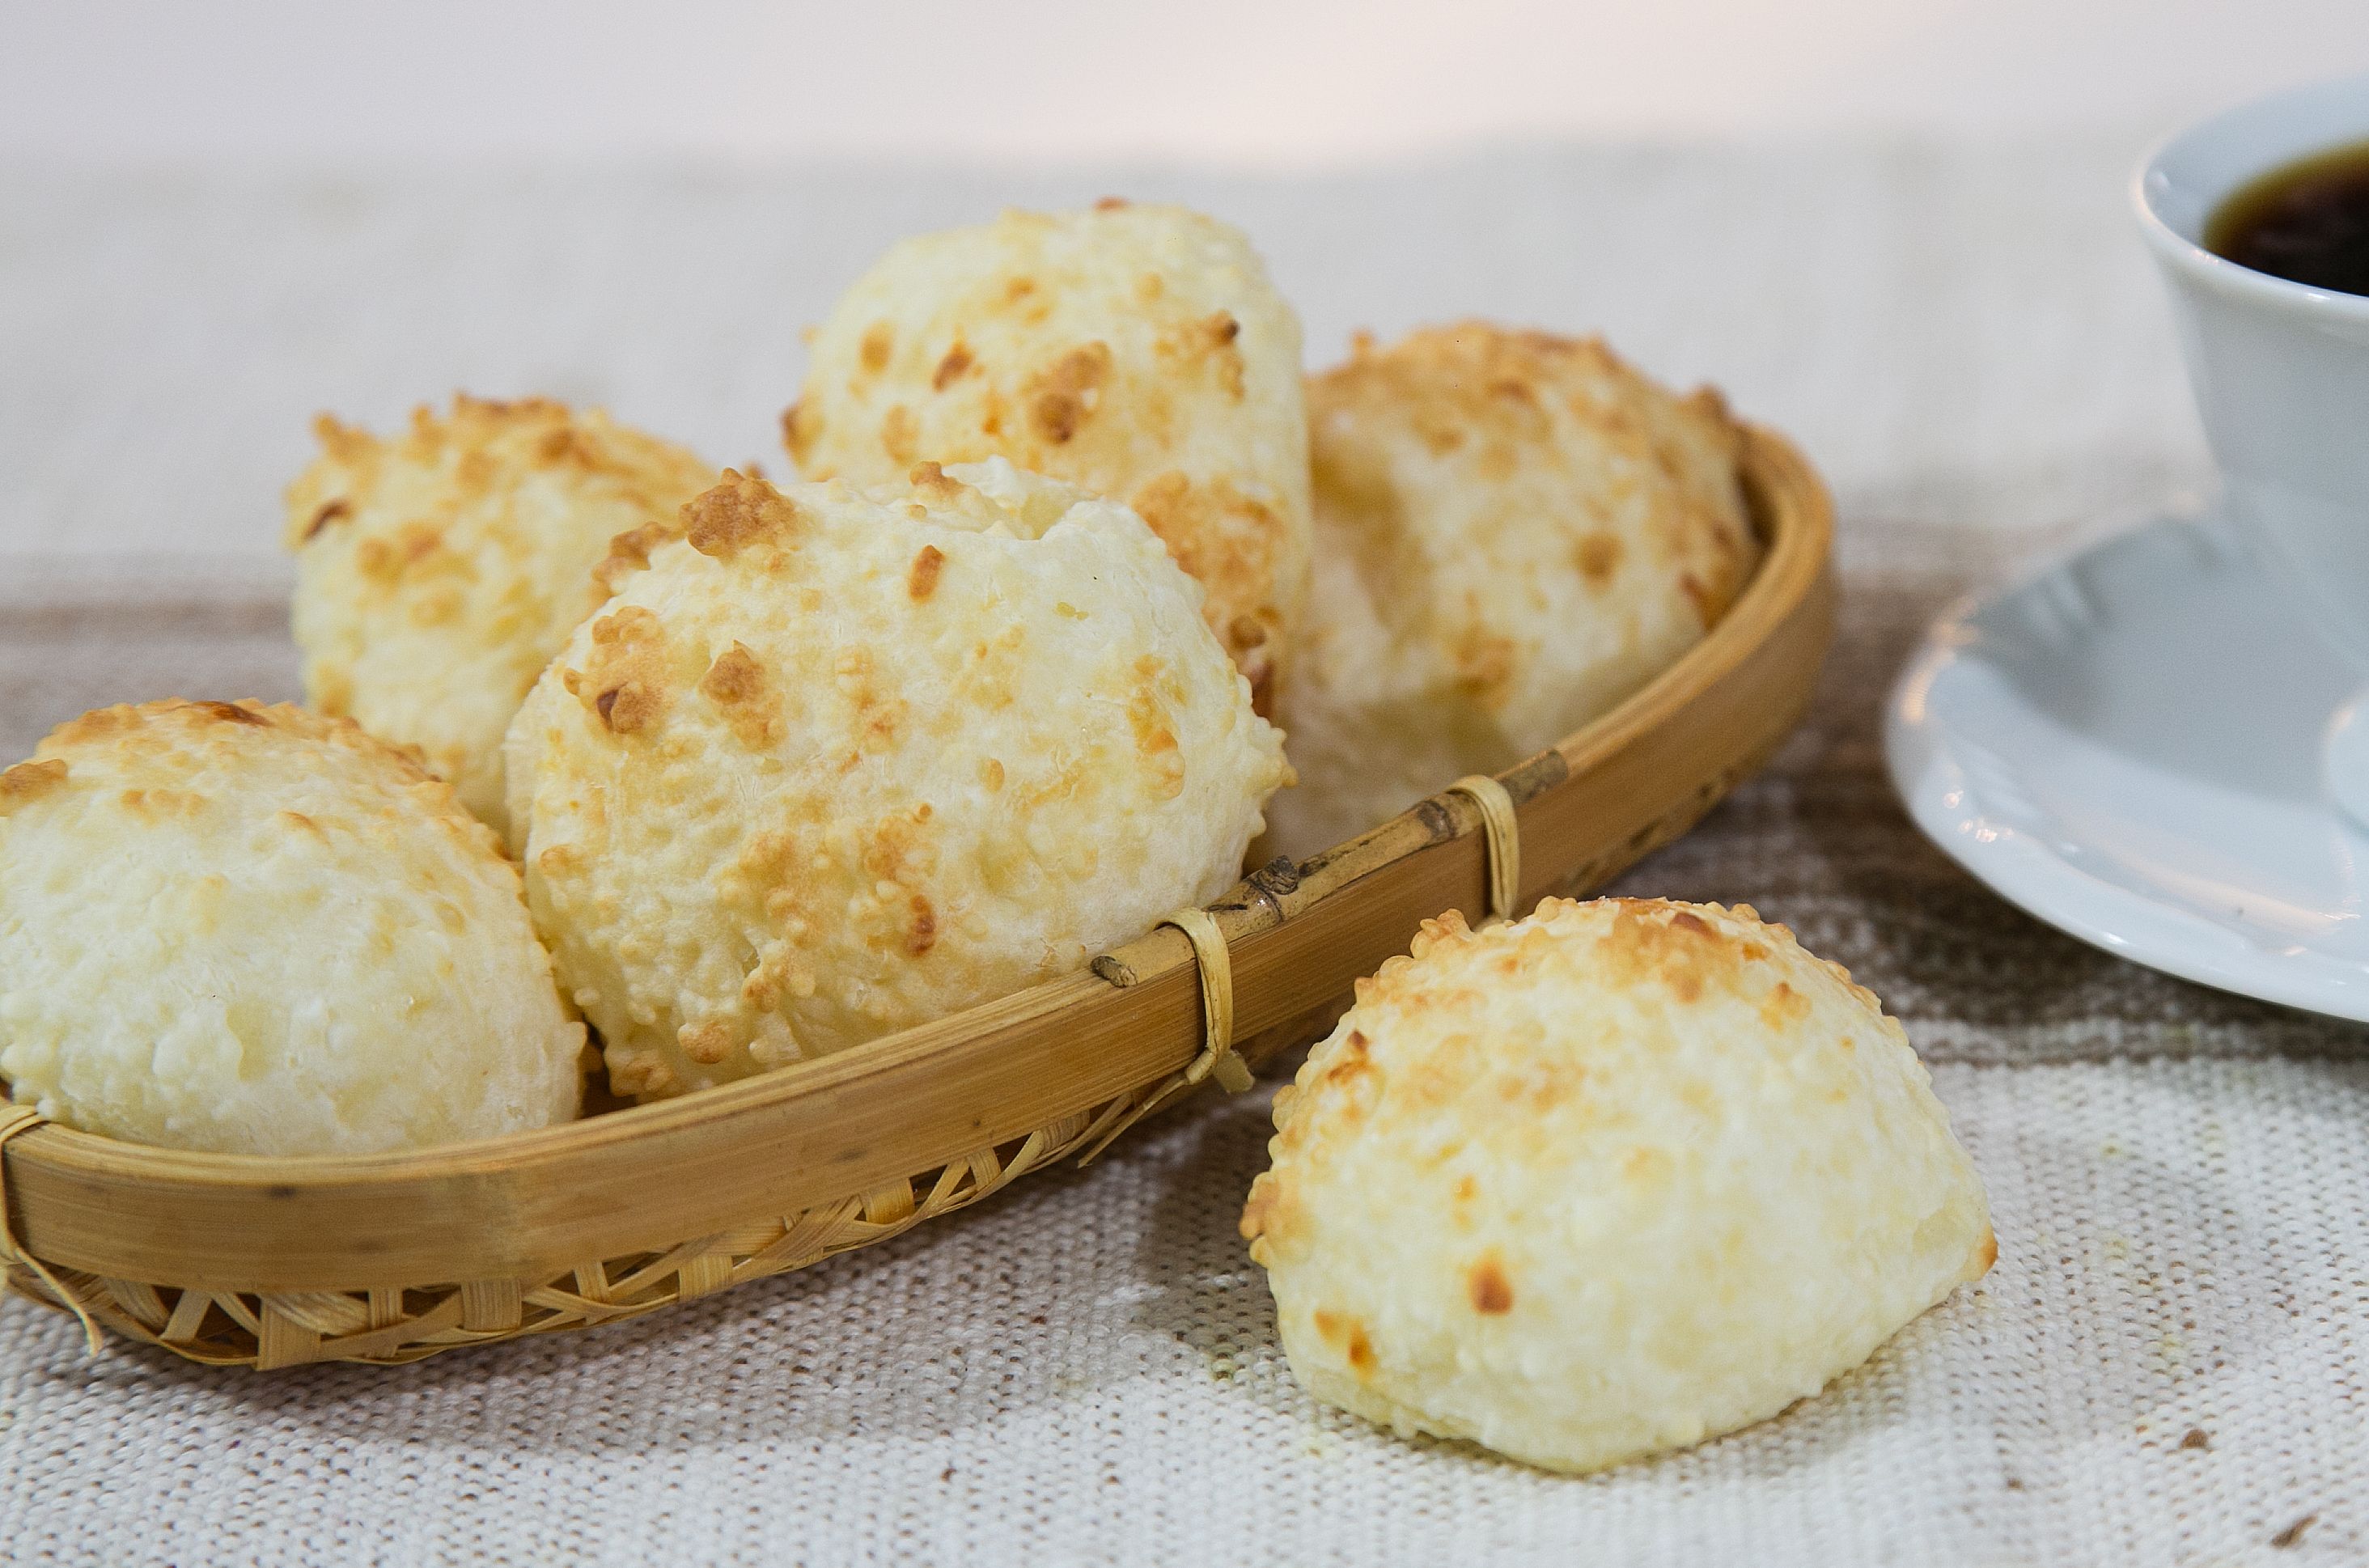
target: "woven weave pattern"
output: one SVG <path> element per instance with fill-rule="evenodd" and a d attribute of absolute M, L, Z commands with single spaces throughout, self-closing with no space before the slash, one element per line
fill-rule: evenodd
<path fill-rule="evenodd" d="M 923 1174 L 779 1219 L 764 1218 L 655 1251 L 585 1262 L 548 1279 L 495 1279 L 351 1291 L 227 1291 L 114 1278 L 52 1265 L 7 1247 L 5 1273 L 9 1288 L 37 1302 L 74 1312 L 97 1352 L 105 1328 L 204 1364 L 272 1370 L 324 1360 L 398 1366 L 444 1351 L 525 1335 L 589 1328 L 659 1310 L 880 1242 L 986 1197 L 1014 1180 L 1073 1152 L 1088 1162 L 1140 1121 L 1179 1105 L 1195 1090 L 1214 1080 L 1232 1094 L 1252 1088 L 1253 1068 L 1320 1036 L 1347 1002 L 1346 995 L 1245 1042 L 1233 1040 L 1230 967 L 1223 937 L 1205 911 L 1184 910 L 1170 920 L 1191 934 L 1198 958 L 1208 1044 L 1187 1068 L 1001 1145 L 980 1150 Z M 1456 789 L 1485 799 L 1494 908 L 1510 900 L 1510 885 L 1497 878 L 1518 864 L 1518 833 L 1512 799 L 1494 779 L 1460 780 Z M 1758 762 L 1755 758 L 1712 779 L 1614 852 L 1620 864 L 1679 836 Z M 1559 890 L 1578 893 L 1599 884 L 1612 862 L 1589 862 L 1572 870 Z M 6 1107 L 10 1120 L 0 1139 L 39 1119 L 22 1107 Z"/>
<path fill-rule="evenodd" d="M 2066 939 L 1995 898 L 1916 836 L 1882 778 L 1876 708 L 1924 616 L 2031 544 L 1984 531 L 2085 523 L 2195 480 L 2203 464 L 2163 305 L 2121 198 L 2139 136 L 1978 155 L 1908 146 L 1540 153 L 1321 180 L 808 177 L 420 187 L 48 181 L 0 207 L 0 383 L 21 395 L 0 425 L 0 512 L 29 531 L 152 518 L 151 540 L 251 521 L 259 545 L 315 406 L 383 420 L 445 386 L 570 392 L 695 441 L 720 462 L 763 451 L 800 325 L 894 235 L 1021 202 L 1176 194 L 1247 223 L 1308 310 L 1311 349 L 1474 310 L 1610 336 L 1649 368 L 1719 377 L 1744 410 L 1795 433 L 1843 493 L 1846 631 L 1817 712 L 1768 767 L 1619 890 L 1751 903 L 1870 984 L 1904 1020 L 1990 1190 L 2002 1252 L 1996 1270 L 1814 1401 L 1697 1451 L 1581 1481 L 1537 1474 L 1457 1445 L 1410 1443 L 1311 1404 L 1281 1363 L 1267 1290 L 1234 1228 L 1269 1134 L 1262 1094 L 1194 1104 L 1123 1139 L 1088 1171 L 1056 1162 L 943 1225 L 638 1321 L 443 1354 L 403 1372 L 331 1364 L 247 1379 L 125 1345 L 93 1362 L 64 1315 L 0 1303 L 0 1560 L 77 1564 L 436 1562 L 1341 1563 L 2243 1564 L 2267 1568 L 2369 1558 L 2369 1033 L 2186 986 Z M 166 685 L 284 697 L 294 681 L 278 593 L 26 582 L 0 580 L 0 740 L 17 757 L 57 718 Z"/>
<path fill-rule="evenodd" d="M 683 1560 L 1437 1562 L 1448 1551 L 1546 1563 L 1596 1542 L 1612 1561 L 2350 1562 L 2369 1547 L 2361 1349 L 2369 1344 L 2368 1051 L 2361 1030 L 2197 989 L 2087 949 L 1997 902 L 1914 835 L 1879 776 L 1874 693 L 1926 615 L 1992 552 L 1897 531 L 1848 583 L 1846 630 L 1817 710 L 1766 772 L 1619 885 L 1624 891 L 1749 900 L 1877 986 L 1905 1020 L 1992 1192 L 2002 1250 L 1998 1268 L 1814 1402 L 1696 1452 L 1576 1482 L 1529 1472 L 1456 1445 L 1404 1442 L 1307 1402 L 1282 1365 L 1264 1283 L 1233 1230 L 1244 1186 L 1265 1162 L 1265 1094 L 1198 1102 L 1123 1140 L 1088 1172 L 1049 1164 L 968 1215 L 795 1276 L 692 1302 L 647 1322 L 444 1356 L 394 1380 L 375 1368 L 318 1367 L 268 1379 L 234 1379 L 124 1348 L 89 1364 L 71 1320 L 22 1308 L 0 1319 L 15 1347 L 0 1373 L 0 1456 L 19 1516 L 70 1539 L 126 1508 L 82 1562 L 160 1561 L 196 1490 L 208 1556 L 307 1562 L 366 1555 L 352 1528 L 391 1559 L 636 1560 L 659 1543 Z M 866 1217 L 858 1202 L 739 1242 L 781 1262 L 918 1219 L 945 1177 L 909 1185 L 911 1215 Z M 617 1317 L 681 1293 L 646 1259 L 604 1272 Z M 571 1276 L 499 1310 L 580 1314 L 600 1294 Z M 953 1179 L 952 1204 L 1018 1173 L 1020 1151 Z M 406 1310 L 467 1313 L 465 1292 L 405 1298 Z M 371 1330 L 336 1297 L 315 1331 Z M 0 626 L 0 671 L 32 653 Z M 2268 1544 L 2308 1517 L 2293 1550 Z"/>
<path fill-rule="evenodd" d="M 1165 1084 L 1120 1096 L 1093 1113 L 1062 1119 L 1010 1143 L 983 1150 L 922 1176 L 793 1215 L 686 1241 L 662 1252 L 589 1261 L 546 1281 L 496 1280 L 361 1292 L 211 1293 L 52 1268 L 47 1281 L 18 1266 L 7 1270 L 9 1286 L 43 1306 L 75 1307 L 106 1328 L 198 1362 L 269 1370 L 327 1359 L 394 1366 L 474 1344 L 615 1322 L 876 1243 L 982 1199 L 1032 1171 L 1114 1134 L 1168 1092 Z M 72 1299 L 63 1302 L 52 1293 L 52 1283 Z"/>
<path fill-rule="evenodd" d="M 1522 801 L 1536 800 L 1557 856 L 1545 891 L 1583 891 L 1684 831 L 1777 746 L 1805 707 L 1831 632 L 1830 514 L 1817 483 L 1780 439 L 1754 435 L 1745 470 L 1771 545 L 1759 581 L 1684 669 L 1592 730 L 1494 777 L 1461 777 L 1382 833 L 1296 868 L 1285 861 L 1261 869 L 1229 913 L 1253 921 L 1319 915 L 1345 892 L 1378 913 L 1351 957 L 1301 943 L 1291 1011 L 1252 1040 L 1236 1042 L 1231 939 L 1210 910 L 1182 908 L 1161 922 L 1185 934 L 1199 983 L 1198 1050 L 1177 1070 L 1139 1054 L 1175 1024 L 1108 1026 L 1109 1001 L 1144 976 L 1125 947 L 1093 960 L 1093 983 L 1035 991 L 952 1020 L 884 1065 L 928 1074 L 900 1086 L 875 1077 L 864 1107 L 842 1104 L 808 1135 L 778 1127 L 733 1146 L 706 1183 L 670 1190 L 687 1162 L 647 1123 L 623 1141 L 643 1164 L 623 1179 L 582 1161 L 544 1178 L 548 1196 L 580 1206 L 579 1221 L 536 1207 L 546 1193 L 499 1185 L 502 1171 L 464 1171 L 461 1195 L 372 1192 L 371 1202 L 422 1227 L 424 1246 L 391 1247 L 368 1207 L 330 1217 L 302 1215 L 300 1178 L 248 1176 L 219 1217 L 154 1211 L 136 1184 L 104 1200 L 86 1185 L 77 1196 L 100 1233 L 52 1229 L 54 1196 L 17 1196 L 25 1169 L 0 1166 L 0 1262 L 17 1291 L 74 1313 L 97 1355 L 106 1327 L 202 1363 L 273 1370 L 326 1359 L 395 1365 L 498 1339 L 599 1326 L 818 1261 L 967 1205 L 1075 1146 L 1089 1162 L 1117 1137 L 1212 1080 L 1233 1095 L 1252 1089 L 1258 1058 L 1315 1037 L 1341 1011 L 1322 999 L 1375 964 L 1453 896 L 1448 887 L 1408 881 L 1412 855 L 1474 835 L 1486 892 L 1475 914 L 1498 921 L 1520 914 Z M 774 1150 L 837 1139 L 797 1183 L 760 1191 L 733 1185 L 741 1174 L 775 1169 Z M 1082 1111 L 1041 1091 L 1094 1072 L 1106 1096 L 1116 1068 L 1125 1090 Z M 1054 1118 L 1001 1146 L 947 1155 L 991 1127 L 1026 1124 Z M 349 1248 L 333 1269 L 287 1270 L 288 1260 L 320 1243 Z M 0 1104 L 0 1144 L 41 1122 L 32 1107 Z M 1590 794 L 1587 769 L 1633 758 L 1619 791 Z M 67 1133 L 63 1150 L 87 1144 L 104 1166 L 130 1158 L 117 1146 Z M 152 1237 L 193 1235 L 217 1242 L 199 1253 L 150 1246 Z M 115 607 L 86 615 L 139 637 L 144 625 Z M 509 1238 L 516 1250 L 495 1262 L 468 1247 L 487 1235 Z M 981 1052 L 1001 1085 L 967 1080 L 965 1056 Z M 1073 1059 L 1049 1071 L 1040 1053 L 1061 1044 Z M 1698 749 L 1689 763 L 1670 761 L 1683 736 Z M 706 1202 L 687 1211 L 669 1203 L 696 1190 Z M 96 1274 L 65 1259 L 111 1257 Z M 1012 1087 L 1038 1095 L 1015 1104 L 997 1097 Z M 1459 826 L 1454 796 L 1480 819 Z M 922 1176 L 880 1177 L 927 1162 Z M 544 1272 L 571 1253 L 587 1260 Z"/>

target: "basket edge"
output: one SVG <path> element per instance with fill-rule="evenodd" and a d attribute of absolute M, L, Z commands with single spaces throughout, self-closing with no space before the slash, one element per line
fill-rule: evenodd
<path fill-rule="evenodd" d="M 1772 534 L 1768 557 L 1729 616 L 1685 658 L 1602 719 L 1501 776 L 1525 807 L 1612 761 L 1753 658 L 1766 658 L 1772 640 L 1788 628 L 1813 671 L 1832 632 L 1831 504 L 1814 471 L 1782 435 L 1747 426 L 1747 480 Z M 81 1246 L 58 1223 L 148 1176 L 244 1196 L 267 1207 L 299 1197 L 308 1182 L 340 1179 L 335 1169 L 315 1176 L 306 1162 L 258 1162 L 141 1149 L 54 1127 L 36 1129 L 3 1149 L 13 1232 L 36 1254 L 88 1277 L 176 1272 L 202 1289 L 360 1290 L 369 1286 L 315 1271 L 272 1277 L 257 1272 L 126 1268 L 153 1248 L 120 1246 L 121 1237 Z M 1275 979 L 1253 938 L 1306 920 L 1318 906 L 1428 852 L 1463 844 L 1472 867 L 1442 867 L 1433 881 L 1479 880 L 1476 808 L 1463 801 L 1434 796 L 1378 829 L 1293 868 L 1288 887 L 1279 887 L 1273 866 L 1253 874 L 1214 908 L 1230 942 L 1239 942 L 1246 992 Z M 760 1084 L 776 1098 L 806 1092 L 839 1098 L 864 1086 L 866 1069 L 901 1054 L 926 1059 L 1001 1006 L 1006 1024 L 1036 1023 L 1080 1000 L 1125 990 L 1167 1013 L 1197 1005 L 1173 982 L 1190 979 L 1190 944 L 1166 930 L 1105 955 L 1095 977 L 1077 976 L 813 1065 L 839 1070 L 805 1084 Z M 1600 881 L 1689 825 L 1790 730 L 1809 693 L 1804 679 L 1765 747 L 1730 760 L 1678 803 L 1655 811 L 1612 848 L 1557 867 L 1555 855 L 1530 855 L 1523 895 Z M 464 1147 L 359 1163 L 366 1169 L 345 1176 L 365 1191 L 394 1174 L 435 1187 L 469 1185 L 510 1162 L 500 1148 Z M 1077 1087 L 1091 1104 L 1106 1104 L 1160 1082 L 1192 1054 L 1181 1042 L 1173 1062 L 1138 1063 L 1120 1083 L 1087 1073 Z M 1315 984 L 1244 1013 L 1244 1034 L 1276 1026 L 1341 989 Z M 559 1265 L 548 1251 L 483 1260 L 510 1265 L 473 1272 L 521 1279 Z M 820 1190 L 805 1207 L 835 1204 L 879 1184 L 877 1172 L 846 1172 L 842 1193 Z M 1035 1128 L 981 1122 L 977 1144 L 991 1150 Z M 658 1106 L 601 1118 L 612 1139 L 639 1138 L 645 1129 L 630 1124 Z M 1553 824 L 1525 819 L 1524 833 L 1554 841 Z M 189 1263 L 186 1231 L 169 1250 Z"/>

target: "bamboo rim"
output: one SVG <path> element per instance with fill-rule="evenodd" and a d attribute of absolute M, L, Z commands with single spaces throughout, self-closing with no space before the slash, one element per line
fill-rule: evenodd
<path fill-rule="evenodd" d="M 119 1142 L 49 1123 L 0 1139 L 0 1234 L 65 1279 L 47 1291 L 12 1269 L 17 1288 L 94 1311 L 111 1327 L 201 1359 L 268 1366 L 324 1357 L 404 1361 L 460 1343 L 609 1321 L 864 1244 L 980 1197 L 1053 1158 L 1103 1142 L 1165 1098 L 1210 1049 L 1195 940 L 1169 923 L 1071 976 L 836 1055 L 684 1097 L 504 1138 L 379 1157 L 282 1159 L 194 1153 Z M 1690 825 L 1770 752 L 1799 718 L 1833 629 L 1832 507 L 1814 471 L 1781 435 L 1747 427 L 1743 469 L 1767 553 L 1726 617 L 1686 656 L 1606 716 L 1496 777 L 1518 823 L 1518 855 L 1491 855 L 1490 844 L 1516 841 L 1474 795 L 1442 792 L 1361 837 L 1297 864 L 1280 860 L 1253 873 L 1207 911 L 1227 957 L 1234 1041 L 1252 1060 L 1291 1038 L 1436 913 L 1504 902 L 1491 872 L 1515 872 L 1512 904 L 1596 885 Z"/>

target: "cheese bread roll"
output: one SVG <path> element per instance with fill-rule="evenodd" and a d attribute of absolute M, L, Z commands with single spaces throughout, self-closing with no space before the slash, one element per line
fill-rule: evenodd
<path fill-rule="evenodd" d="M 520 701 L 570 632 L 607 595 L 591 576 L 617 533 L 672 520 L 683 503 L 715 482 L 715 472 L 682 448 L 546 399 L 499 403 L 457 396 L 448 416 L 419 409 L 406 432 L 385 440 L 324 417 L 315 424 L 324 453 L 289 489 L 288 543 L 299 558 L 292 619 L 309 704 L 328 715 L 351 716 L 378 737 L 417 748 L 474 812 L 502 827 L 501 742 Z"/>
<path fill-rule="evenodd" d="M 556 993 L 550 960 L 531 929 L 518 871 L 444 783 L 351 724 L 286 705 L 172 701 L 97 710 L 56 728 L 29 761 L 0 773 L 0 1067 L 17 1101 L 83 1131 L 181 1149 L 260 1155 L 371 1154 L 522 1130 L 573 1118 L 579 1107 L 584 1027 Z"/>
<path fill-rule="evenodd" d="M 1905 1324 L 1988 1269 L 1997 1253 L 1984 1190 L 1903 1031 L 1870 994 L 1747 909 L 1627 899 L 1546 901 L 1528 919 L 1471 933 L 1455 913 L 1426 923 L 1408 956 L 1386 962 L 1276 1103 L 1271 1169 L 1254 1182 L 1242 1228 L 1268 1273 L 1290 1368 L 1311 1395 L 1397 1429 L 1470 1439 L 1542 1468 L 1582 1471 L 1702 1440 L 1772 1415 L 1860 1364 Z"/>
<path fill-rule="evenodd" d="M 1470 323 L 1420 332 L 1386 349 L 1361 340 L 1351 361 L 1309 383 L 1315 500 L 1315 584 L 1302 650 L 1278 711 L 1302 784 L 1277 800 L 1269 852 L 1305 857 L 1374 826 L 1460 775 L 1501 771 L 1609 710 L 1695 644 L 1738 594 L 1759 555 L 1737 474 L 1741 434 L 1713 391 L 1677 398 L 1628 367 L 1598 343 Z"/>
<path fill-rule="evenodd" d="M 1289 657 L 1310 572 L 1308 455 L 1298 320 L 1238 230 L 1183 208 L 1111 202 L 1059 215 L 1012 212 L 990 224 L 919 236 L 897 245 L 848 291 L 816 335 L 801 399 L 783 417 L 786 446 L 805 478 L 898 481 L 917 459 L 956 464 L 999 456 L 1133 508 L 1207 591 L 1207 623 L 1253 687 L 1262 714 Z"/>
<path fill-rule="evenodd" d="M 562 981 L 603 1036 L 612 1084 L 621 1093 L 664 1097 L 835 1050 L 1063 974 L 1232 884 L 1266 797 L 1287 776 L 1279 734 L 1251 710 L 1249 689 L 1199 619 L 1199 591 L 1132 512 L 997 462 L 943 472 L 924 466 L 910 489 L 769 485 L 733 475 L 691 505 L 688 537 L 658 545 L 571 641 L 522 706 L 509 740 L 509 815 L 536 920 L 553 944 Z"/>

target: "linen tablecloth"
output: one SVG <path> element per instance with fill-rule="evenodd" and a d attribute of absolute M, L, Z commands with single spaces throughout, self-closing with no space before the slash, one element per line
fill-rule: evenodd
<path fill-rule="evenodd" d="M 595 398 L 729 461 L 761 453 L 798 375 L 796 331 L 889 236 L 1019 203 L 1065 202 L 1111 190 L 1188 199 L 1248 226 L 1307 318 L 1319 364 L 1356 324 L 1389 331 L 1466 313 L 1608 334 L 1654 372 L 1722 383 L 1745 412 L 1791 430 L 1836 482 L 1844 508 L 1845 627 L 1813 715 L 1770 767 L 1620 890 L 1751 903 L 1851 969 L 1902 1017 L 1990 1189 L 1998 1266 L 1814 1401 L 1699 1450 L 1579 1481 L 1536 1473 L 1462 1445 L 1403 1441 L 1310 1403 L 1292 1384 L 1234 1220 L 1267 1136 L 1265 1091 L 1151 1127 L 1088 1170 L 1045 1173 L 967 1214 L 804 1272 L 605 1331 L 457 1353 L 410 1368 L 223 1374 L 122 1346 L 86 1361 L 73 1322 L 17 1300 L 0 1307 L 0 1555 L 56 1562 L 2295 1562 L 2369 1556 L 2369 1032 L 2191 987 L 2089 949 L 2006 906 L 1917 837 L 1883 779 L 1877 722 L 1884 687 L 1923 622 L 1947 597 L 2071 534 L 2133 517 L 2205 476 L 2159 299 L 2120 211 L 2130 135 L 2022 145 L 1515 150 L 1391 171 L 1276 179 L 1111 170 L 1029 177 L 918 170 L 0 174 L 0 751 L 21 756 L 47 725 L 98 702 L 162 694 L 292 696 L 274 504 L 316 406 L 382 422 L 451 386 Z"/>

